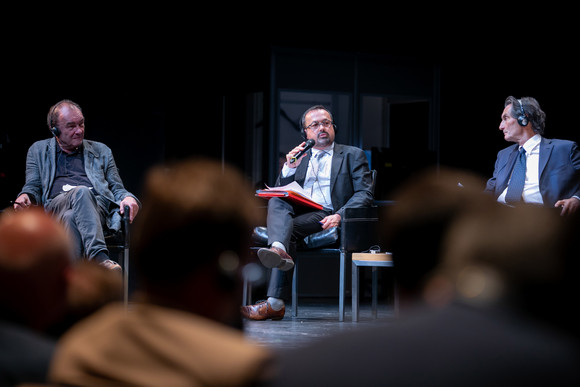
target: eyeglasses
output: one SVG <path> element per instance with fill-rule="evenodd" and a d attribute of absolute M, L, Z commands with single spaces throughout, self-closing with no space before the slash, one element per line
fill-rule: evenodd
<path fill-rule="evenodd" d="M 328 128 L 333 124 L 333 122 L 329 120 L 324 120 L 321 122 L 314 121 L 304 129 L 310 129 L 314 131 L 316 131 L 320 129 L 321 127 Z"/>

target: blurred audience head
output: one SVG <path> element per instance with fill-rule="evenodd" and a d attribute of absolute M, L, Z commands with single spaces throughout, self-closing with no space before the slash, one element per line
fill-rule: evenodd
<path fill-rule="evenodd" d="M 39 208 L 33 208 L 26 211 L 14 212 L 8 211 L 0 215 L 0 319 L 14 322 L 42 332 L 63 317 L 67 305 L 67 277 L 70 271 L 73 256 L 71 243 L 68 235 L 63 226 Z"/>
<path fill-rule="evenodd" d="M 429 168 L 412 176 L 393 193 L 394 204 L 384 208 L 385 225 L 382 231 L 382 236 L 387 250 L 393 253 L 394 271 L 400 291 L 401 307 L 408 303 L 420 302 L 426 281 L 440 262 L 442 240 L 448 227 L 456 216 L 469 209 L 490 201 L 490 196 L 483 194 L 485 179 L 472 173 L 450 168 L 433 169 Z"/>
<path fill-rule="evenodd" d="M 239 303 L 241 288 L 240 273 L 248 257 L 251 232 L 261 217 L 253 190 L 240 172 L 232 167 L 210 159 L 191 159 L 154 167 L 147 175 L 143 198 L 143 208 L 133 230 L 133 248 L 138 276 L 138 286 L 147 301 L 193 312 L 232 325 L 240 325 Z"/>
<path fill-rule="evenodd" d="M 578 298 L 579 293 L 572 276 L 578 272 L 578 219 L 573 217 L 568 219 L 562 218 L 557 211 L 542 206 L 524 205 L 514 208 L 502 205 L 489 205 L 480 207 L 457 218 L 445 239 L 442 262 L 434 277 L 439 284 L 447 280 L 453 298 L 476 306 L 499 307 L 514 311 L 537 320 L 577 330 L 579 318 L 566 312 Z"/>

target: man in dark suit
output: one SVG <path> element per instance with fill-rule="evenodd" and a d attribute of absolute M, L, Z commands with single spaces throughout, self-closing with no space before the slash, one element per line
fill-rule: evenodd
<path fill-rule="evenodd" d="M 374 199 L 371 189 L 372 181 L 367 159 L 363 151 L 359 148 L 334 143 L 336 129 L 331 112 L 321 105 L 316 105 L 306 110 L 300 122 L 305 140 L 313 139 L 315 143 L 312 150 L 297 158 L 298 153 L 304 150 L 306 141 L 291 150 L 286 156 L 286 161 L 276 183 L 277 186 L 283 186 L 295 181 L 307 191 L 315 201 L 323 205 L 323 210 L 313 210 L 279 198 L 269 199 L 267 222 L 269 248 L 263 248 L 258 251 L 258 256 L 263 265 L 272 269 L 267 295 L 269 299 L 254 305 L 242 306 L 241 311 L 244 317 L 255 320 L 283 319 L 285 311 L 284 300 L 289 298 L 290 270 L 295 266 L 290 251 L 295 249 L 295 241 L 321 230 L 339 226 L 345 207 L 362 207 L 370 205 Z"/>
<path fill-rule="evenodd" d="M 520 202 L 537 204 L 552 207 L 560 207 L 562 215 L 574 213 L 580 206 L 580 152 L 575 142 L 557 139 L 547 139 L 543 137 L 545 122 L 545 114 L 541 109 L 538 102 L 534 98 L 526 97 L 518 99 L 511 96 L 506 99 L 499 129 L 503 131 L 505 140 L 516 143 L 498 152 L 493 175 L 487 182 L 486 191 L 492 193 L 498 202 L 514 205 Z M 517 178 L 511 178 L 517 175 L 515 166 L 519 157 L 519 153 L 523 153 L 522 158 L 522 166 L 526 166 L 521 180 L 523 188 L 514 193 L 510 193 L 510 186 L 515 187 Z"/>

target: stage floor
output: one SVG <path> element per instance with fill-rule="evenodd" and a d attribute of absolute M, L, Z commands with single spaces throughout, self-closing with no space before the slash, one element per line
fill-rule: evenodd
<path fill-rule="evenodd" d="M 314 342 L 319 339 L 335 334 L 346 332 L 382 324 L 387 325 L 394 321 L 395 316 L 392 305 L 379 302 L 377 309 L 377 318 L 373 318 L 370 302 L 359 305 L 359 322 L 352 322 L 352 317 L 350 304 L 345 306 L 345 317 L 343 322 L 338 322 L 338 299 L 311 299 L 305 300 L 301 299 L 298 308 L 298 317 L 292 317 L 291 305 L 286 305 L 285 317 L 281 320 L 275 321 L 270 320 L 260 321 L 244 320 L 244 331 L 247 337 L 257 343 L 275 349 L 294 348 Z"/>

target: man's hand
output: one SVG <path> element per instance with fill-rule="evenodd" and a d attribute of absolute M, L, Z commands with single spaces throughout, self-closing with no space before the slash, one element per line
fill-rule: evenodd
<path fill-rule="evenodd" d="M 321 220 L 320 223 L 323 229 L 325 230 L 329 228 L 339 226 L 341 221 L 341 216 L 338 214 L 334 214 L 326 217 Z"/>
<path fill-rule="evenodd" d="M 29 198 L 28 194 L 21 194 L 14 202 L 13 207 L 15 211 L 19 211 L 28 208 L 32 203 Z"/>
<path fill-rule="evenodd" d="M 303 141 L 300 145 L 292 149 L 286 156 L 286 165 L 290 168 L 296 168 L 300 163 L 302 159 L 306 154 L 305 152 L 300 158 L 296 159 L 294 163 L 291 162 L 293 157 L 295 157 L 300 151 L 304 150 L 307 141 Z"/>
<path fill-rule="evenodd" d="M 130 211 L 129 216 L 129 220 L 131 224 L 139 211 L 139 206 L 137 202 L 133 197 L 129 196 L 127 196 L 121 201 L 120 206 L 120 212 L 122 216 L 124 213 L 124 208 L 125 206 L 129 206 Z"/>
<path fill-rule="evenodd" d="M 573 197 L 568 199 L 563 199 L 556 202 L 554 206 L 557 207 L 561 207 L 562 209 L 560 214 L 563 215 L 567 215 L 575 213 L 580 207 L 580 199 L 576 198 L 577 197 Z"/>

